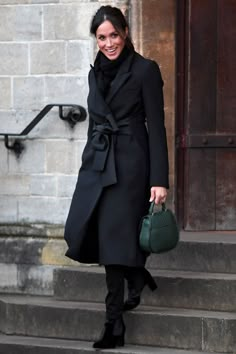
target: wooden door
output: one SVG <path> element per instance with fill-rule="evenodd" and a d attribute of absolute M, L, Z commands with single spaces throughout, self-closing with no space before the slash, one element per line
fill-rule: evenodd
<path fill-rule="evenodd" d="M 179 8 L 178 17 L 179 28 L 177 28 L 178 38 L 178 76 L 179 80 L 177 88 L 178 96 L 178 131 L 179 147 L 177 151 L 179 164 L 178 183 L 179 216 L 181 217 L 184 230 L 236 230 L 236 0 L 187 0 L 182 2 Z"/>

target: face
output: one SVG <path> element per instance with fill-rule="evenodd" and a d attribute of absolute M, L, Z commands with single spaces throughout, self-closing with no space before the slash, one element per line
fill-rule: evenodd
<path fill-rule="evenodd" d="M 126 29 L 126 31 L 123 35 L 118 32 L 117 31 L 114 27 L 111 22 L 107 20 L 102 23 L 98 28 L 96 32 L 96 37 L 98 46 L 101 52 L 110 60 L 114 60 L 118 58 L 122 51 L 125 45 L 125 39 L 128 33 L 128 29 Z"/>

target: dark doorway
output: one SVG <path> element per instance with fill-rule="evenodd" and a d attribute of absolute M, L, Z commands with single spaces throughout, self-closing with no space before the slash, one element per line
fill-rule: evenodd
<path fill-rule="evenodd" d="M 201 0 L 195 1 L 185 0 L 178 2 L 177 41 L 178 50 L 177 61 L 177 117 L 178 125 L 177 129 L 178 143 L 177 155 L 178 167 L 178 213 L 183 229 L 196 231 L 201 230 L 236 230 L 236 44 L 236 0 Z"/>

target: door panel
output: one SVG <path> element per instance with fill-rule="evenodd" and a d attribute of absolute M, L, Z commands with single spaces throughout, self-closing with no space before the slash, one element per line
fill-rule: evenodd
<path fill-rule="evenodd" d="M 235 44 L 236 32 L 236 0 L 202 0 L 194 1 L 188 0 L 186 3 L 185 41 L 185 94 L 184 119 L 181 142 L 184 166 L 183 192 L 184 196 L 183 225 L 186 230 L 236 230 L 236 224 L 236 81 L 236 48 Z"/>
<path fill-rule="evenodd" d="M 236 132 L 236 4 L 235 0 L 228 0 L 226 1 L 222 0 L 218 2 L 218 11 L 220 15 L 218 18 L 218 71 L 217 80 L 218 78 L 217 87 L 217 115 L 216 119 L 217 123 L 217 130 L 220 132 Z"/>
<path fill-rule="evenodd" d="M 236 154 L 235 149 L 222 149 L 217 150 L 216 167 L 216 230 L 236 230 Z"/>

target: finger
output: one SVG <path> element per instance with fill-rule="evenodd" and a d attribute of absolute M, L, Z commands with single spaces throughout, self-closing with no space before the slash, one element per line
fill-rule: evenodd
<path fill-rule="evenodd" d="M 161 201 L 161 196 L 160 195 L 156 195 L 155 198 L 155 204 L 158 205 Z"/>
<path fill-rule="evenodd" d="M 151 187 L 150 196 L 150 200 L 148 201 L 152 202 L 155 198 L 155 194 L 153 189 Z"/>

